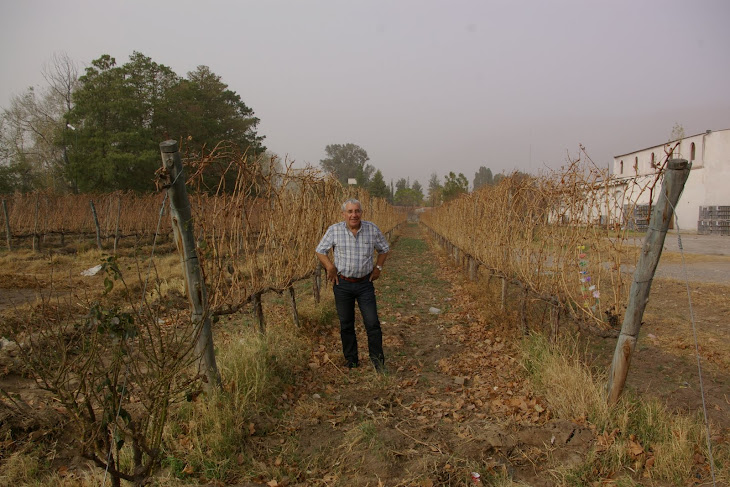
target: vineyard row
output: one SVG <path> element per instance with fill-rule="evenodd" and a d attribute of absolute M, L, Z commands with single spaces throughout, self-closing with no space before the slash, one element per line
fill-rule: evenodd
<path fill-rule="evenodd" d="M 638 249 L 631 243 L 629 226 L 619 218 L 611 221 L 612 212 L 605 210 L 623 203 L 613 199 L 609 174 L 577 163 L 560 172 L 542 177 L 519 176 L 506 178 L 497 186 L 489 186 L 469 194 L 424 214 L 421 220 L 458 259 L 518 285 L 529 295 L 566 311 L 577 320 L 606 331 L 620 323 L 627 301 L 630 277 L 626 270 L 637 263 Z M 653 190 L 653 185 L 632 188 L 636 195 Z"/>

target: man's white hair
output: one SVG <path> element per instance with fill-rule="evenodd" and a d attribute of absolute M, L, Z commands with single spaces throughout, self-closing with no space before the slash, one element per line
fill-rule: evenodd
<path fill-rule="evenodd" d="M 350 198 L 345 201 L 342 205 L 342 212 L 346 211 L 346 206 L 349 204 L 357 204 L 361 211 L 364 210 L 360 201 L 354 198 Z"/>

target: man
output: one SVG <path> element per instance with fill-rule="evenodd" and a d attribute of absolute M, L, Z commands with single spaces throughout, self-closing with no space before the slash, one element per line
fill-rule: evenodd
<path fill-rule="evenodd" d="M 316 255 L 327 273 L 327 280 L 333 283 L 334 298 L 339 319 L 343 352 L 348 367 L 353 368 L 359 365 L 357 341 L 354 324 L 355 318 L 355 302 L 357 301 L 362 316 L 368 339 L 369 357 L 377 371 L 384 372 L 384 357 L 382 343 L 382 333 L 377 311 L 375 292 L 373 282 L 379 278 L 389 250 L 389 246 L 384 236 L 377 226 L 371 222 L 362 220 L 362 206 L 357 199 L 349 199 L 342 204 L 343 221 L 330 226 L 316 248 Z M 327 254 L 330 249 L 334 249 L 334 264 L 328 259 Z M 378 251 L 377 260 L 373 263 L 373 250 Z"/>

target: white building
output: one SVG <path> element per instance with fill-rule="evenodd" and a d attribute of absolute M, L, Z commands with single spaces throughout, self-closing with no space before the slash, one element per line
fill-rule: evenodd
<path fill-rule="evenodd" d="M 637 209 L 649 204 L 650 192 L 641 189 L 652 183 L 656 178 L 658 172 L 668 153 L 673 153 L 672 158 L 686 159 L 692 163 L 691 171 L 676 209 L 680 229 L 684 232 L 697 232 L 700 218 L 700 207 L 730 206 L 730 129 L 710 131 L 663 144 L 620 155 L 614 157 L 612 185 L 619 215 L 635 203 Z M 657 183 L 656 188 L 652 195 L 655 204 L 660 192 L 661 183 Z"/>

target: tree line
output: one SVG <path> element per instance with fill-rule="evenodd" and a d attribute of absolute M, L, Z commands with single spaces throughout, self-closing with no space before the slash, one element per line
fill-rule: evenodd
<path fill-rule="evenodd" d="M 319 162 L 323 170 L 330 173 L 344 185 L 350 184 L 365 188 L 374 196 L 384 198 L 393 204 L 401 206 L 438 206 L 469 192 L 469 181 L 463 173 L 456 174 L 452 171 L 446 174 L 442 183 L 437 173 L 433 173 L 430 177 L 426 197 L 423 186 L 416 180 L 411 184 L 410 178 L 401 178 L 389 185 L 385 181 L 381 171 L 368 164 L 369 158 L 364 148 L 352 143 L 345 144 L 332 144 L 325 147 L 326 157 Z M 484 186 L 496 185 L 507 176 L 503 174 L 493 175 L 491 169 L 481 166 L 475 174 L 472 184 L 472 190 L 475 191 Z"/>
<path fill-rule="evenodd" d="M 114 57 L 104 53 L 81 72 L 67 55 L 58 54 L 41 70 L 46 83 L 40 88 L 32 87 L 11 99 L 9 107 L 3 109 L 0 118 L 0 193 L 24 192 L 47 190 L 58 193 L 75 193 L 125 191 L 145 192 L 154 190 L 154 175 L 159 166 L 159 142 L 168 139 L 182 140 L 189 157 L 199 157 L 224 143 L 235 153 L 245 154 L 267 166 L 279 164 L 277 156 L 268 152 L 257 129 L 260 121 L 237 93 L 207 66 L 201 65 L 184 77 L 139 52 L 133 52 L 126 63 L 119 65 Z M 448 172 L 442 182 L 437 174 L 432 174 L 426 189 L 417 181 L 403 178 L 387 183 L 381 171 L 370 164 L 367 152 L 355 143 L 327 145 L 320 166 L 346 186 L 351 182 L 397 206 L 439 205 L 469 191 L 469 180 L 461 173 Z M 473 179 L 472 190 L 491 184 L 497 184 L 503 175 L 493 176 L 491 170 L 482 166 Z M 217 174 L 209 174 L 209 180 L 217 183 Z"/>
<path fill-rule="evenodd" d="M 57 192 L 83 192 L 124 190 L 149 191 L 154 189 L 153 178 L 159 164 L 159 142 L 170 138 L 184 141 L 188 151 L 198 156 L 206 148 L 210 150 L 223 140 L 250 156 L 265 154 L 264 137 L 256 133 L 259 120 L 236 92 L 230 89 L 209 67 L 201 65 L 184 77 L 139 52 L 134 52 L 126 63 L 119 65 L 113 56 L 104 54 L 91 62 L 81 75 L 74 62 L 67 55 L 56 55 L 42 71 L 46 84 L 38 89 L 31 87 L 20 95 L 14 96 L 0 118 L 0 192 L 24 192 L 47 188 Z"/>

